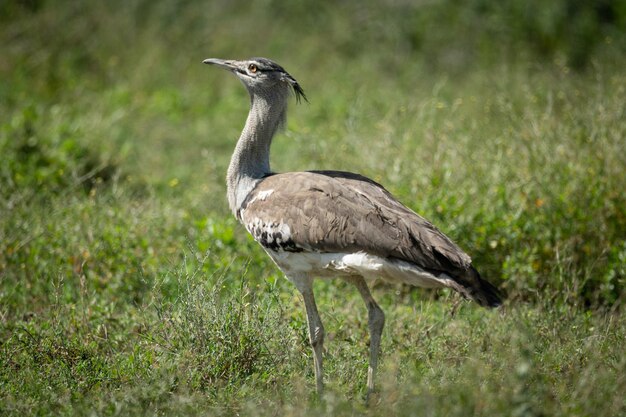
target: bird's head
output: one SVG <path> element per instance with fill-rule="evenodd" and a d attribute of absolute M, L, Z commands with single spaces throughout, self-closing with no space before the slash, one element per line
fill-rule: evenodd
<path fill-rule="evenodd" d="M 301 98 L 307 101 L 304 91 L 295 79 L 278 64 L 266 58 L 254 58 L 240 61 L 211 58 L 203 61 L 203 63 L 217 66 L 230 71 L 236 75 L 246 87 L 251 94 L 256 95 L 273 95 L 277 93 L 287 96 L 292 90 L 295 95 L 298 102 Z"/>

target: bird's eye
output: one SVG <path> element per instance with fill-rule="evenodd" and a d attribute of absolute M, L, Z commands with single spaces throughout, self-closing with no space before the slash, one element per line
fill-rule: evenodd
<path fill-rule="evenodd" d="M 256 65 L 254 64 L 250 64 L 248 67 L 249 72 L 254 73 L 256 73 L 258 69 Z"/>

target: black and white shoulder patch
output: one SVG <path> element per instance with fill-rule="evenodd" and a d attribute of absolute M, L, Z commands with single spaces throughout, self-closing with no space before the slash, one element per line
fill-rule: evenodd
<path fill-rule="evenodd" d="M 291 232 L 288 224 L 275 222 L 267 223 L 257 218 L 245 225 L 246 228 L 256 241 L 260 243 L 265 248 L 277 252 L 281 251 L 290 252 L 301 252 L 304 250 L 297 246 L 291 237 Z"/>

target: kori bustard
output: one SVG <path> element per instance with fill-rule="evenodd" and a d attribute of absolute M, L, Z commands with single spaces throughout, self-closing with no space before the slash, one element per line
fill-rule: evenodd
<path fill-rule="evenodd" d="M 324 329 L 316 304 L 312 287 L 313 278 L 341 278 L 355 285 L 369 310 L 370 354 L 367 382 L 368 398 L 373 389 L 385 316 L 371 294 L 366 281 L 375 278 L 429 288 L 448 287 L 486 307 L 497 307 L 501 302 L 497 289 L 479 276 L 467 254 L 429 222 L 402 204 L 377 182 L 357 174 L 338 171 L 318 171 L 275 173 L 270 170 L 270 146 L 274 135 L 285 122 L 288 98 L 292 92 L 297 101 L 307 98 L 298 82 L 278 64 L 266 58 L 242 60 L 205 59 L 203 63 L 217 66 L 235 74 L 247 89 L 250 96 L 250 111 L 227 170 L 227 196 L 231 211 L 302 294 L 305 306 L 314 361 L 316 383 L 319 394 L 323 389 L 323 355 Z"/>

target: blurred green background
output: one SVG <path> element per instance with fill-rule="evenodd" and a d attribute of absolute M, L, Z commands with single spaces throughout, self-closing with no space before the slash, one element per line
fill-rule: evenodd
<path fill-rule="evenodd" d="M 0 3 L 0 401 L 0 411 L 10 414 L 224 414 L 297 415 L 293 400 L 302 402 L 310 415 L 393 412 L 410 415 L 415 408 L 429 407 L 435 415 L 502 414 L 529 415 L 617 415 L 624 411 L 626 358 L 619 348 L 626 328 L 622 314 L 626 276 L 626 1 L 400 1 L 85 1 L 5 0 Z M 320 308 L 330 334 L 327 365 L 333 398 L 320 405 L 306 393 L 312 385 L 304 316 L 296 293 L 227 211 L 224 178 L 229 158 L 247 113 L 247 91 L 229 74 L 200 64 L 206 57 L 239 58 L 266 56 L 283 65 L 303 86 L 311 103 L 291 106 L 287 129 L 273 142 L 273 170 L 336 169 L 355 171 L 374 178 L 453 238 L 471 255 L 477 268 L 508 295 L 508 310 L 500 316 L 464 304 L 459 311 L 455 295 L 377 284 L 374 292 L 389 316 L 383 351 L 396 356 L 383 364 L 384 393 L 380 408 L 354 410 L 366 374 L 364 315 L 356 293 L 342 283 L 318 283 Z"/>

